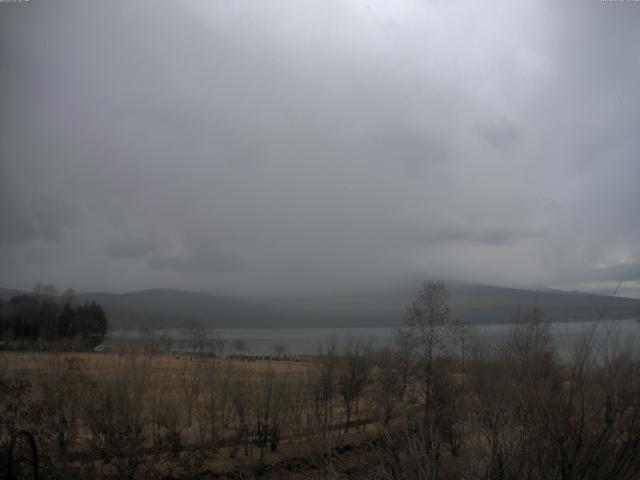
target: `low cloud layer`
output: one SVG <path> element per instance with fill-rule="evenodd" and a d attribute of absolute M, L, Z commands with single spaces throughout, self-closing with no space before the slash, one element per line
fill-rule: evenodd
<path fill-rule="evenodd" d="M 632 2 L 520 2 L 354 1 L 332 0 L 324 2 L 279 1 L 95 2 L 34 0 L 0 5 L 0 285 L 27 289 L 38 281 L 85 290 L 121 291 L 162 285 L 244 295 L 328 292 L 382 288 L 413 278 L 441 277 L 510 285 L 608 290 L 624 279 L 622 293 L 640 297 L 640 226 L 636 211 L 640 201 L 640 142 L 636 118 L 640 107 L 639 4 Z"/>

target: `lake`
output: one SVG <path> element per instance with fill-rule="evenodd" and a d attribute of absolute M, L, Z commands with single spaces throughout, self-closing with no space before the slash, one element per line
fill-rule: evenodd
<path fill-rule="evenodd" d="M 275 345 L 283 345 L 291 354 L 317 354 L 320 347 L 335 343 L 340 351 L 349 339 L 356 339 L 363 343 L 381 347 L 392 344 L 394 328 L 386 327 L 364 327 L 362 328 L 317 328 L 295 329 L 212 329 L 207 332 L 213 339 L 217 334 L 226 340 L 225 351 L 229 353 L 234 351 L 231 342 L 241 338 L 253 353 L 272 353 Z M 622 346 L 630 345 L 640 349 L 640 323 L 635 319 L 601 321 L 597 325 L 595 321 L 573 321 L 551 324 L 551 329 L 559 353 L 564 357 L 569 356 L 578 341 L 588 335 L 595 327 L 594 338 L 597 345 Z M 474 326 L 472 335 L 480 344 L 498 347 L 508 339 L 514 324 L 501 324 L 499 325 L 482 325 Z M 153 333 L 157 336 L 166 336 L 172 340 L 174 350 L 187 350 L 187 344 L 183 329 L 159 329 Z M 137 331 L 115 330 L 110 333 L 109 337 L 115 340 L 133 340 L 142 338 L 143 334 Z"/>

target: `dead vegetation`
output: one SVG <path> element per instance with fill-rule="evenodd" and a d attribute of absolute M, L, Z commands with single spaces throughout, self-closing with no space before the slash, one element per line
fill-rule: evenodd
<path fill-rule="evenodd" d="M 438 285 L 428 285 L 423 298 L 413 306 L 396 347 L 376 351 L 353 339 L 340 352 L 331 344 L 310 362 L 244 362 L 206 358 L 182 358 L 150 351 L 107 354 L 5 352 L 0 355 L 0 440 L 6 448 L 17 431 L 27 430 L 37 438 L 40 470 L 45 478 L 353 478 L 388 480 L 411 479 L 636 479 L 640 470 L 640 357 L 615 341 L 613 333 L 602 343 L 587 335 L 568 361 L 560 361 L 542 311 L 535 308 L 521 316 L 507 343 L 497 348 L 481 347 L 469 332 L 447 321 L 446 292 Z"/>

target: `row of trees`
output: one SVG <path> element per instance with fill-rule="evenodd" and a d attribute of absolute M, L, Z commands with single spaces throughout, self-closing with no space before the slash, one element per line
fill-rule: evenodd
<path fill-rule="evenodd" d="M 48 294 L 34 293 L 14 296 L 6 303 L 0 303 L 0 338 L 8 342 L 21 341 L 32 343 L 37 341 L 54 342 L 71 339 L 78 340 L 83 347 L 92 347 L 101 343 L 107 330 L 107 318 L 105 312 L 99 304 L 92 302 L 74 306 L 72 293 L 61 296 L 55 296 Z"/>
<path fill-rule="evenodd" d="M 565 361 L 560 361 L 549 325 L 541 309 L 534 307 L 525 313 L 518 311 L 509 341 L 498 346 L 483 346 L 469 338 L 469 332 L 452 322 L 449 315 L 448 293 L 443 282 L 426 282 L 419 296 L 408 308 L 403 327 L 398 331 L 396 356 L 401 366 L 408 357 L 410 384 L 419 387 L 422 415 L 408 415 L 405 421 L 385 430 L 384 440 L 373 448 L 375 455 L 368 466 L 367 477 L 383 480 L 416 479 L 421 480 L 452 479 L 563 479 L 636 479 L 640 474 L 640 356 L 629 345 L 623 347 L 614 334 L 596 340 L 596 328 L 602 328 L 602 319 L 577 343 L 572 357 Z M 463 347 L 459 352 L 450 348 L 455 340 Z M 465 342 L 469 348 L 465 355 Z"/>
<path fill-rule="evenodd" d="M 99 365 L 99 380 L 90 366 L 61 354 L 41 365 L 34 394 L 22 396 L 21 408 L 36 419 L 26 428 L 35 429 L 50 455 L 48 468 L 62 478 L 111 476 L 116 468 L 118 478 L 200 477 L 216 456 L 262 461 L 270 451 L 283 449 L 312 457 L 327 479 L 341 468 L 328 452 L 352 438 L 349 433 L 367 428 L 371 433 L 368 453 L 358 460 L 363 471 L 350 471 L 349 477 L 384 480 L 417 479 L 612 479 L 636 479 L 640 471 L 640 358 L 632 350 L 620 348 L 612 341 L 595 342 L 593 334 L 576 346 L 574 358 L 561 362 L 542 311 L 534 308 L 520 316 L 505 345 L 483 347 L 468 330 L 449 320 L 448 293 L 443 283 L 427 283 L 410 306 L 394 347 L 376 351 L 353 339 L 340 352 L 333 344 L 322 349 L 313 365 L 244 364 L 227 360 L 177 360 L 170 365 L 151 354 L 129 354 L 110 357 L 94 357 L 91 361 L 112 362 Z M 2 421 L 7 432 L 20 427 L 10 407 Z M 87 461 L 79 463 L 73 453 L 83 452 Z"/>

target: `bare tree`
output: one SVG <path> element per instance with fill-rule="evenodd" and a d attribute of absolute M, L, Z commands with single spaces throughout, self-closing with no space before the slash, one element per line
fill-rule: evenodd
<path fill-rule="evenodd" d="M 238 352 L 246 352 L 250 351 L 250 349 L 247 343 L 244 339 L 238 338 L 237 338 L 232 341 L 232 347 Z"/>
<path fill-rule="evenodd" d="M 207 330 L 203 327 L 192 323 L 182 330 L 183 338 L 186 338 L 187 344 L 191 352 L 194 356 L 202 352 L 207 348 L 209 341 Z"/>
<path fill-rule="evenodd" d="M 33 293 L 36 295 L 58 296 L 59 293 L 55 286 L 47 284 L 43 284 L 39 281 L 33 289 Z"/>
<path fill-rule="evenodd" d="M 406 358 L 412 358 L 416 363 L 419 379 L 423 386 L 424 404 L 424 413 L 423 424 L 420 428 L 421 433 L 425 437 L 429 459 L 429 475 L 436 480 L 439 476 L 440 466 L 440 449 L 443 442 L 440 421 L 444 417 L 438 409 L 447 405 L 447 399 L 439 392 L 434 391 L 436 383 L 446 384 L 444 373 L 435 370 L 435 358 L 444 351 L 452 336 L 452 323 L 450 318 L 449 293 L 443 281 L 428 281 L 423 283 L 423 289 L 407 308 L 403 324 L 396 332 L 396 344 Z"/>
<path fill-rule="evenodd" d="M 290 417 L 294 432 L 297 434 L 301 434 L 305 414 L 309 414 L 311 410 L 309 390 L 305 381 L 309 378 L 298 374 L 291 379 L 289 391 L 289 409 Z"/>
<path fill-rule="evenodd" d="M 286 345 L 282 343 L 276 343 L 278 344 L 274 344 L 272 348 L 274 352 L 277 356 L 281 356 L 285 354 L 288 350 Z"/>
<path fill-rule="evenodd" d="M 68 304 L 72 302 L 76 294 L 75 290 L 71 288 L 67 288 L 60 295 L 63 300 L 63 304 Z"/>
<path fill-rule="evenodd" d="M 216 356 L 220 358 L 224 355 L 225 346 L 226 342 L 223 333 L 219 331 L 216 331 L 213 337 L 210 341 L 213 351 Z"/>
<path fill-rule="evenodd" d="M 464 324 L 456 320 L 453 325 L 453 334 L 460 350 L 461 383 L 463 391 L 464 391 L 466 376 L 466 366 L 468 349 L 473 346 L 472 344 L 475 339 L 476 332 L 473 326 L 468 324 Z"/>
<path fill-rule="evenodd" d="M 236 371 L 230 384 L 230 400 L 233 407 L 233 426 L 236 432 L 237 442 L 235 447 L 232 452 L 232 456 L 236 455 L 237 446 L 244 445 L 245 455 L 249 455 L 249 438 L 250 432 L 249 427 L 254 412 L 255 404 L 254 398 L 255 392 L 249 373 L 246 369 L 242 368 Z"/>
<path fill-rule="evenodd" d="M 337 347 L 334 339 L 332 339 L 327 347 L 319 346 L 320 368 L 320 376 L 314 377 L 317 382 L 316 397 L 316 404 L 322 413 L 322 425 L 323 433 L 326 428 L 328 421 L 333 415 L 333 398 L 335 394 L 337 376 L 338 362 Z"/>
<path fill-rule="evenodd" d="M 214 363 L 207 365 L 203 375 L 203 384 L 201 400 L 198 404 L 197 412 L 199 423 L 201 441 L 206 442 L 207 440 L 216 443 L 219 437 L 220 409 L 221 386 L 220 375 Z"/>
<path fill-rule="evenodd" d="M 228 360 L 224 362 L 209 362 L 204 369 L 202 379 L 202 392 L 197 411 L 200 422 L 200 433 L 202 439 L 217 442 L 225 429 L 229 426 L 233 412 L 232 395 L 233 380 L 238 372 L 232 361 Z"/>
<path fill-rule="evenodd" d="M 425 399 L 425 413 L 429 414 L 429 404 L 433 396 L 434 366 L 434 357 L 444 349 L 451 336 L 450 308 L 448 303 L 449 293 L 442 281 L 429 281 L 423 283 L 423 288 L 417 297 L 407 308 L 403 324 L 396 332 L 396 342 L 400 351 L 416 360 L 420 370 L 421 381 L 423 382 Z"/>
<path fill-rule="evenodd" d="M 519 308 L 516 315 L 516 321 L 512 329 L 510 341 L 504 346 L 508 364 L 517 371 L 520 381 L 534 382 L 542 380 L 552 374 L 556 365 L 557 355 L 553 337 L 550 330 L 550 324 L 546 321 L 543 310 L 537 306 L 533 306 L 529 311 L 525 311 L 523 315 Z"/>
<path fill-rule="evenodd" d="M 380 421 L 384 427 L 389 425 L 394 407 L 400 404 L 402 399 L 404 390 L 402 374 L 402 367 L 394 351 L 390 348 L 386 348 L 372 353 L 376 356 L 373 357 L 376 373 L 374 380 L 374 394 L 379 413 Z"/>
<path fill-rule="evenodd" d="M 346 418 L 345 433 L 348 433 L 352 414 L 359 412 L 359 404 L 361 396 L 369 380 L 370 362 L 368 357 L 369 349 L 361 346 L 358 341 L 351 339 L 346 346 L 343 356 L 344 363 L 339 374 L 338 381 L 338 391 L 343 401 L 343 405 Z"/>
<path fill-rule="evenodd" d="M 265 448 L 269 443 L 271 452 L 275 452 L 278 448 L 284 423 L 287 415 L 289 401 L 288 388 L 288 379 L 286 374 L 278 373 L 273 367 L 269 366 L 256 387 L 255 398 L 255 414 L 257 441 L 260 450 L 261 458 L 264 456 Z"/>
<path fill-rule="evenodd" d="M 203 365 L 199 362 L 185 362 L 178 372 L 178 384 L 183 396 L 184 404 L 186 415 L 186 421 L 187 427 L 191 427 L 193 418 L 194 407 L 198 399 L 202 392 L 203 386 Z"/>
<path fill-rule="evenodd" d="M 155 373 L 149 356 L 130 354 L 118 357 L 114 360 L 108 375 L 104 376 L 84 392 L 84 422 L 91 435 L 89 441 L 92 448 L 107 463 L 112 463 L 117 469 L 120 478 L 135 478 L 137 471 L 143 460 L 143 453 L 145 442 L 145 426 L 149 421 L 147 403 Z"/>

